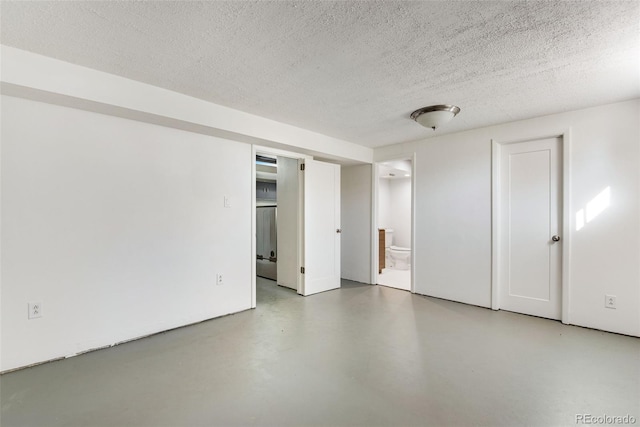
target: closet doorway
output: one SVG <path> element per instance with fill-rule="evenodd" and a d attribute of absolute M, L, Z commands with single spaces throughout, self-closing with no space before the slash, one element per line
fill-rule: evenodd
<path fill-rule="evenodd" d="M 254 185 L 253 198 L 252 233 L 254 237 L 252 247 L 252 308 L 257 306 L 257 285 L 269 285 L 282 295 L 282 289 L 290 289 L 304 296 L 339 288 L 340 282 L 340 165 L 318 161 L 309 156 L 270 148 L 253 146 L 254 161 L 252 169 Z"/>
<path fill-rule="evenodd" d="M 259 298 L 271 300 L 288 296 L 283 290 L 288 289 L 297 292 L 298 286 L 299 243 L 300 185 L 298 173 L 299 161 L 295 158 L 258 151 L 255 156 L 255 215 L 256 257 L 255 261 L 256 279 L 256 290 Z"/>

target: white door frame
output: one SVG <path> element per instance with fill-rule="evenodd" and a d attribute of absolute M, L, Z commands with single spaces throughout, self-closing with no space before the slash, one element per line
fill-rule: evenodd
<path fill-rule="evenodd" d="M 275 155 L 297 159 L 299 164 L 306 159 L 313 159 L 312 156 L 269 147 L 252 145 L 251 170 L 252 177 L 251 196 L 251 297 L 251 308 L 256 308 L 256 261 L 257 257 L 256 228 L 256 209 L 257 205 L 256 198 L 256 154 L 262 154 Z M 304 245 L 303 214 L 303 206 L 304 200 L 302 196 L 304 191 L 302 179 L 302 175 L 298 173 L 299 179 L 298 240 L 298 266 L 302 266 Z M 302 294 L 303 279 L 298 267 L 297 292 Z"/>
<path fill-rule="evenodd" d="M 371 264 L 370 283 L 377 286 L 379 260 L 378 262 L 379 251 L 379 243 L 377 221 L 378 223 L 378 167 L 380 163 L 392 161 L 409 160 L 412 162 L 411 180 L 411 264 L 410 271 L 411 279 L 410 292 L 415 294 L 415 262 L 416 256 L 415 245 L 416 237 L 415 239 L 416 179 L 416 173 L 417 169 L 416 160 L 416 152 L 398 155 L 382 158 L 375 161 L 372 166 L 372 205 L 371 210 L 372 214 L 371 221 L 371 236 L 372 242 L 371 249 Z"/>
<path fill-rule="evenodd" d="M 492 168 L 491 179 L 492 219 L 491 230 L 492 240 L 491 245 L 492 249 L 491 282 L 491 309 L 500 310 L 500 302 L 499 298 L 501 285 L 499 281 L 500 261 L 500 240 L 501 236 L 500 205 L 500 171 L 501 147 L 505 145 L 531 141 L 550 138 L 559 138 L 562 146 L 562 200 L 561 204 L 562 214 L 562 241 L 561 280 L 562 305 L 561 318 L 562 323 L 570 324 L 569 314 L 570 276 L 571 229 L 570 176 L 571 128 L 559 132 L 539 135 L 516 140 L 503 141 L 491 140 L 492 148 Z"/>

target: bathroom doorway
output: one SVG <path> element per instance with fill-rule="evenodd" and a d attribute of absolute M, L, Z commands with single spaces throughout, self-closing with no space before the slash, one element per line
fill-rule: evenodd
<path fill-rule="evenodd" d="M 375 262 L 376 267 L 375 272 L 376 284 L 382 285 L 412 292 L 413 264 L 413 204 L 414 196 L 413 157 L 377 162 L 375 169 L 375 215 L 374 247 L 376 251 Z"/>

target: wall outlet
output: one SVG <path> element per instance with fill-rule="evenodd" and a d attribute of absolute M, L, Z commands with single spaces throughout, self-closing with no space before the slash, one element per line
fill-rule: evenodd
<path fill-rule="evenodd" d="M 28 305 L 28 319 L 31 319 L 38 318 L 42 317 L 42 303 L 40 302 L 29 302 Z"/>
<path fill-rule="evenodd" d="M 216 275 L 216 284 L 219 285 L 223 285 L 223 275 L 219 273 L 219 274 Z"/>
<path fill-rule="evenodd" d="M 224 207 L 226 208 L 230 208 L 231 206 L 231 201 L 229 196 L 224 196 Z"/>
<path fill-rule="evenodd" d="M 616 309 L 616 296 L 614 295 L 605 295 L 605 307 L 607 308 Z"/>

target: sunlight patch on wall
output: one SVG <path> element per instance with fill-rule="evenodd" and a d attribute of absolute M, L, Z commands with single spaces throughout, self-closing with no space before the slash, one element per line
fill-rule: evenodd
<path fill-rule="evenodd" d="M 587 207 L 576 212 L 576 231 L 580 230 L 588 223 L 594 219 L 610 206 L 610 186 L 608 186 L 585 205 Z"/>
<path fill-rule="evenodd" d="M 576 231 L 580 230 L 584 227 L 585 223 L 585 218 L 584 209 L 580 209 L 576 214 Z"/>

